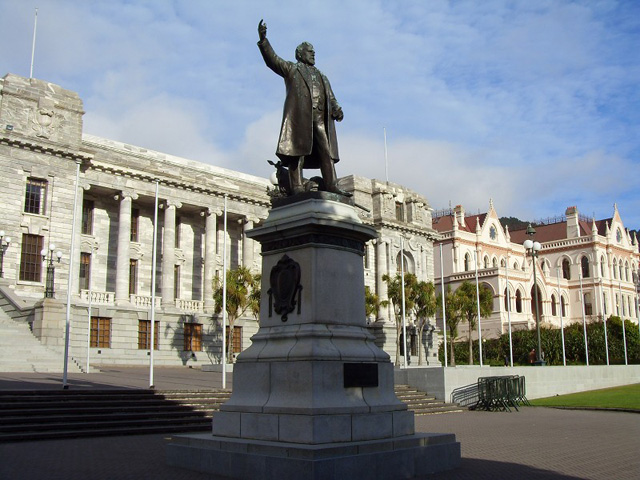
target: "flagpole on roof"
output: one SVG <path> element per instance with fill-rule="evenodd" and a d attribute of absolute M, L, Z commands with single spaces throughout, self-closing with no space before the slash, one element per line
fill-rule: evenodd
<path fill-rule="evenodd" d="M 30 78 L 33 78 L 34 56 L 35 56 L 36 34 L 37 30 L 37 16 L 38 10 L 36 7 L 35 11 L 34 26 L 33 34 L 32 47 L 31 61 L 30 70 Z"/>
<path fill-rule="evenodd" d="M 388 160 L 387 141 L 386 128 L 383 128 L 384 138 L 384 144 L 385 164 L 385 175 L 386 181 L 388 184 L 389 179 L 388 174 Z"/>

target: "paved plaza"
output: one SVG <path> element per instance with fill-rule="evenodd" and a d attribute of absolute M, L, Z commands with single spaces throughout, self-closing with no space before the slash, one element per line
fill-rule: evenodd
<path fill-rule="evenodd" d="M 568 410 L 527 407 L 518 412 L 470 412 L 416 417 L 416 431 L 455 433 L 462 446 L 462 466 L 454 471 L 430 476 L 429 479 L 635 479 L 640 478 L 640 414 L 615 412 Z M 168 436 L 158 435 L 131 436 L 11 443 L 0 443 L 0 480 L 86 480 L 138 480 L 147 478 L 157 480 L 201 480 L 215 478 L 208 475 L 165 466 L 164 451 Z M 141 368 L 107 368 L 101 372 L 87 375 L 74 374 L 69 377 L 70 388 L 148 388 L 149 370 Z M 220 388 L 221 374 L 181 368 L 159 368 L 154 371 L 154 383 L 159 390 L 181 389 Z M 0 389 L 61 389 L 61 376 L 57 374 L 14 374 L 0 373 Z"/>

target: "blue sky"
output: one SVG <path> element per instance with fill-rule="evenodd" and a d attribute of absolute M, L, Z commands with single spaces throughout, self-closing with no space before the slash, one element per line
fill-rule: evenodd
<path fill-rule="evenodd" d="M 346 117 L 337 127 L 341 161 L 337 166 L 338 175 L 353 174 L 385 180 L 383 128 L 387 131 L 389 180 L 405 185 L 426 196 L 435 209 L 463 203 L 468 212 L 486 211 L 491 197 L 499 215 L 533 219 L 563 214 L 567 206 L 577 205 L 581 213 L 602 218 L 611 217 L 615 201 L 627 228 L 640 228 L 640 1 L 497 1 L 417 1 L 335 0 L 313 1 L 239 0 L 139 0 L 0 0 L 0 72 L 29 76 L 34 10 L 39 7 L 34 76 L 78 92 L 85 103 L 84 132 L 260 176 L 272 173 L 265 160 L 274 158 L 284 95 L 283 81 L 265 66 L 256 45 L 258 20 L 264 18 L 273 47 L 282 58 L 293 60 L 295 46 L 306 39 L 315 45 L 317 65 L 329 78 Z"/>

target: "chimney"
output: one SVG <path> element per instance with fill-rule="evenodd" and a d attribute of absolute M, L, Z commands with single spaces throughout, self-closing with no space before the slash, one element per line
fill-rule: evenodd
<path fill-rule="evenodd" d="M 465 226 L 465 211 L 463 206 L 461 205 L 457 205 L 454 209 L 455 214 L 455 218 L 461 228 Z"/>
<path fill-rule="evenodd" d="M 580 237 L 580 231 L 578 214 L 578 210 L 576 206 L 572 206 L 567 208 L 565 214 L 566 218 L 567 230 L 567 238 L 575 238 Z"/>

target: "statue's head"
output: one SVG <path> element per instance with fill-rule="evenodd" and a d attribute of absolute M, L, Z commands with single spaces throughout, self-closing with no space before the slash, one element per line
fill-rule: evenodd
<path fill-rule="evenodd" d="M 303 42 L 296 48 L 295 55 L 297 61 L 304 63 L 308 65 L 315 65 L 315 53 L 313 45 L 307 42 Z"/>

